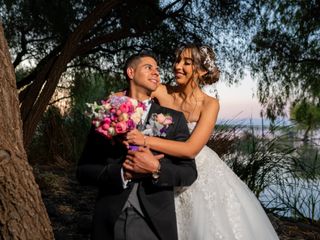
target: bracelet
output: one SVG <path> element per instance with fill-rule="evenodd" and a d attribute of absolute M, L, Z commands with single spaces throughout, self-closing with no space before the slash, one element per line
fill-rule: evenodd
<path fill-rule="evenodd" d="M 152 173 L 152 176 L 153 180 L 158 180 L 160 176 L 161 168 L 161 166 L 160 161 L 158 167 L 156 171 Z"/>

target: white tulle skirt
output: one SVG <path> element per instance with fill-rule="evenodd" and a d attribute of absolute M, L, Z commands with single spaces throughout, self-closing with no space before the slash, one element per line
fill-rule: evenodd
<path fill-rule="evenodd" d="M 225 164 L 213 150 L 205 146 L 197 156 L 196 161 L 198 172 L 198 178 L 192 186 L 182 189 L 176 189 L 176 195 L 175 200 L 179 240 L 216 240 L 220 239 L 231 240 L 268 240 L 279 239 L 260 203 L 244 182 Z"/>

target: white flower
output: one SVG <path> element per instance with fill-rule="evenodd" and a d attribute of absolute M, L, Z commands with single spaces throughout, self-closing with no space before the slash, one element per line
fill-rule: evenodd
<path fill-rule="evenodd" d="M 131 102 L 134 107 L 137 107 L 138 105 L 138 101 L 135 99 L 131 99 Z"/>
<path fill-rule="evenodd" d="M 141 114 L 137 112 L 136 112 L 132 114 L 131 117 L 131 118 L 135 124 L 139 124 L 139 123 L 141 119 Z"/>

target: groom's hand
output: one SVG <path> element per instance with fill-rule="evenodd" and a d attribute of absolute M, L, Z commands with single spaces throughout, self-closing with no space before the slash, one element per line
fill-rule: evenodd
<path fill-rule="evenodd" d="M 138 147 L 140 148 L 136 151 L 128 151 L 128 154 L 124 163 L 123 164 L 123 168 L 130 172 L 138 173 L 143 174 L 150 174 L 156 172 L 159 168 L 159 160 L 165 156 L 162 154 L 157 155 L 153 155 L 149 148 L 145 147 Z"/>
<path fill-rule="evenodd" d="M 124 178 L 125 180 L 129 180 L 129 181 L 134 179 L 138 179 L 142 178 L 146 176 L 145 174 L 137 173 L 130 171 L 129 171 L 124 168 L 123 173 L 124 171 Z"/>

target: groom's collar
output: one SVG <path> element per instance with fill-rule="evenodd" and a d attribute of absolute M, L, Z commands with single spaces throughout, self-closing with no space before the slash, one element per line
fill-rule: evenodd
<path fill-rule="evenodd" d="M 143 100 L 142 103 L 143 103 L 147 106 L 148 106 L 153 103 L 151 102 L 153 101 L 151 97 L 150 98 Z"/>

